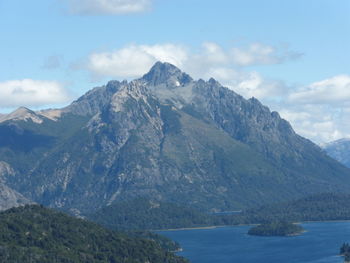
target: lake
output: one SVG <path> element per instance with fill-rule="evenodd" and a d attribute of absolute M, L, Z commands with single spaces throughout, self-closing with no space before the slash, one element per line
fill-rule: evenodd
<path fill-rule="evenodd" d="M 203 229 L 168 231 L 162 231 L 160 233 L 180 243 L 184 251 L 177 253 L 187 258 L 193 263 L 273 263 L 277 262 L 290 263 L 339 263 L 343 262 L 343 258 L 337 255 L 343 242 L 350 242 L 350 222 L 315 222 L 300 224 L 305 228 L 306 232 L 299 236 L 287 237 L 264 237 L 250 236 L 246 234 L 250 226 L 243 226 L 225 227 L 209 229 Z"/>

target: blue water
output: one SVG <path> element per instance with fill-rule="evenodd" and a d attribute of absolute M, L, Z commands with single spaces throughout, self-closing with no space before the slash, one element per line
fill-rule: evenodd
<path fill-rule="evenodd" d="M 299 236 L 289 237 L 264 237 L 250 236 L 246 234 L 250 227 L 246 226 L 226 227 L 211 229 L 181 230 L 175 231 L 162 231 L 160 233 L 180 243 L 184 251 L 177 253 L 187 258 L 193 263 L 289 263 L 339 263 L 343 262 L 342 257 L 338 256 L 339 249 L 343 242 L 350 242 L 350 222 L 324 222 L 322 223 L 306 223 L 302 225 L 307 232 Z"/>

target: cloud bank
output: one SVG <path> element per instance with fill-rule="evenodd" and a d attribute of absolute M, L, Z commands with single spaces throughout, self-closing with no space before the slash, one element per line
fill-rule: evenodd
<path fill-rule="evenodd" d="M 0 104 L 2 108 L 11 108 L 23 106 L 30 107 L 37 107 L 52 104 L 64 103 L 69 101 L 70 97 L 68 93 L 60 83 L 55 81 L 49 81 L 26 79 L 21 80 L 12 80 L 4 82 L 0 82 Z"/>
<path fill-rule="evenodd" d="M 312 83 L 304 87 L 292 89 L 283 99 L 283 104 L 276 106 L 279 110 L 282 116 L 291 122 L 297 131 L 304 136 L 321 143 L 335 140 L 346 137 L 350 137 L 350 108 L 350 75 L 338 75 L 333 77 Z"/>
<path fill-rule="evenodd" d="M 110 52 L 94 53 L 89 56 L 86 68 L 93 74 L 98 76 L 102 76 L 122 78 L 129 78 L 138 77 L 147 72 L 156 61 L 166 61 L 180 67 L 183 66 L 183 62 L 187 60 L 187 53 L 184 47 L 171 44 L 165 44 L 163 45 L 155 45 L 151 46 L 145 45 L 133 45 Z"/>
<path fill-rule="evenodd" d="M 249 66 L 278 64 L 299 58 L 302 54 L 290 50 L 286 48 L 279 48 L 259 43 L 254 43 L 244 47 L 238 47 L 234 46 L 226 49 L 214 42 L 205 42 L 198 50 L 194 50 L 186 46 L 173 44 L 141 45 L 132 44 L 113 51 L 91 53 L 87 59 L 85 67 L 92 75 L 94 79 L 99 77 L 120 78 L 134 78 L 139 77 L 146 73 L 153 64 L 157 61 L 169 62 L 173 64 L 197 78 L 207 78 L 214 77 L 227 87 L 233 88 L 239 93 L 247 97 L 254 96 L 260 98 L 273 97 L 281 92 L 281 83 L 278 81 L 264 79 L 261 75 L 256 72 L 246 72 L 242 70 Z"/>
<path fill-rule="evenodd" d="M 74 14 L 85 15 L 114 15 L 129 14 L 145 12 L 151 8 L 152 0 L 64 0 L 67 2 L 70 12 Z"/>
<path fill-rule="evenodd" d="M 285 48 L 279 48 L 259 43 L 255 43 L 251 44 L 247 47 L 233 47 L 226 49 L 214 42 L 205 42 L 199 50 L 193 50 L 183 45 L 169 44 L 145 45 L 138 45 L 132 44 L 113 51 L 97 53 L 92 53 L 88 59 L 88 69 L 94 73 L 102 76 L 125 77 L 136 77 L 143 74 L 157 61 L 166 61 L 180 67 L 196 73 L 200 71 L 205 72 L 204 68 L 210 68 L 214 70 L 221 69 L 222 74 L 226 74 L 222 69 L 239 68 L 250 66 L 278 64 L 291 60 L 295 60 L 303 55 Z M 125 68 L 133 69 L 127 71 Z"/>
<path fill-rule="evenodd" d="M 293 93 L 289 96 L 289 101 L 296 103 L 319 104 L 334 104 L 345 103 L 347 104 L 350 100 L 350 76 L 346 75 L 339 75 L 331 78 L 316 82 L 297 91 Z"/>

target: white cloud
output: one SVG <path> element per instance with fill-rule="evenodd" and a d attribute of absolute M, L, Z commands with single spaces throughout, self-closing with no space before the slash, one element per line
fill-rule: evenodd
<path fill-rule="evenodd" d="M 347 103 L 350 99 L 350 75 L 339 75 L 328 79 L 313 83 L 289 95 L 289 100 L 292 102 L 299 103 L 316 104 L 320 104 Z"/>
<path fill-rule="evenodd" d="M 226 70 L 228 73 L 230 70 L 248 66 L 264 64 L 276 64 L 299 57 L 295 53 L 284 48 L 280 49 L 259 43 L 255 43 L 250 45 L 246 48 L 233 47 L 228 49 L 225 49 L 216 43 L 210 42 L 205 42 L 199 50 L 195 51 L 182 45 L 170 44 L 146 45 L 130 45 L 110 52 L 92 53 L 88 59 L 88 69 L 92 72 L 102 76 L 123 77 L 131 77 L 140 76 L 146 72 L 152 64 L 158 60 L 162 61 L 166 61 L 175 65 L 196 75 L 198 74 L 202 75 L 208 72 L 208 68 L 214 70 Z"/>
<path fill-rule="evenodd" d="M 94 53 L 89 56 L 87 65 L 87 69 L 95 75 L 123 78 L 137 77 L 147 72 L 153 64 L 157 61 L 169 62 L 177 66 L 181 67 L 183 62 L 187 60 L 187 53 L 184 47 L 170 44 L 166 44 L 162 45 L 155 45 L 151 46 L 145 45 L 132 45 L 112 52 Z"/>
<path fill-rule="evenodd" d="M 150 9 L 153 0 L 65 0 L 68 4 L 71 12 L 75 14 L 88 15 L 118 15 L 123 14 L 138 13 L 146 11 Z"/>
<path fill-rule="evenodd" d="M 114 51 L 108 52 L 93 53 L 87 58 L 86 68 L 91 72 L 95 80 L 98 76 L 102 77 L 131 78 L 139 77 L 146 73 L 153 64 L 157 61 L 165 61 L 174 64 L 191 75 L 195 78 L 207 78 L 214 77 L 224 85 L 233 89 L 244 96 L 262 98 L 267 97 L 272 98 L 283 92 L 281 83 L 277 81 L 267 80 L 256 72 L 244 72 L 242 67 L 260 64 L 266 64 L 281 63 L 289 59 L 295 59 L 294 53 L 285 48 L 281 49 L 259 43 L 252 44 L 245 48 L 233 47 L 226 49 L 216 43 L 210 42 L 204 42 L 200 49 L 195 51 L 185 46 L 172 44 L 144 45 L 130 45 Z"/>
<path fill-rule="evenodd" d="M 12 80 L 4 82 L 0 82 L 0 108 L 9 108 L 22 106 L 33 107 L 44 106 L 44 105 L 61 103 L 69 101 L 70 97 L 69 97 L 68 93 L 61 84 L 55 81 L 47 81 L 27 79 L 21 80 Z"/>

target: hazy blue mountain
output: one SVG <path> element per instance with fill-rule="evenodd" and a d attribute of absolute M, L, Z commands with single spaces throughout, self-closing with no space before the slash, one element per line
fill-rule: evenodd
<path fill-rule="evenodd" d="M 350 139 L 344 139 L 346 138 L 338 140 L 325 144 L 323 147 L 327 154 L 337 160 L 343 164 L 348 167 L 350 167 Z"/>
<path fill-rule="evenodd" d="M 221 85 L 213 79 L 196 81 L 171 64 L 157 62 L 143 78 L 129 82 L 110 81 L 107 85 L 93 89 L 64 109 L 35 112 L 14 118 L 3 116 L 0 125 L 0 160 L 9 164 L 14 170 L 15 176 L 5 176 L 7 185 L 33 201 L 78 213 L 89 213 L 118 201 L 129 200 L 142 197 L 190 206 L 205 210 L 234 210 L 273 202 L 293 199 L 314 193 L 327 192 L 349 192 L 350 170 L 328 156 L 317 146 L 310 141 L 296 134 L 289 123 L 281 118 L 277 112 L 272 112 L 255 98 L 248 100 Z"/>

